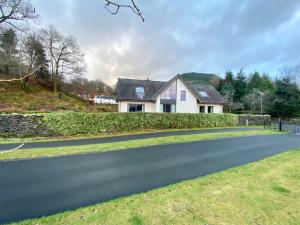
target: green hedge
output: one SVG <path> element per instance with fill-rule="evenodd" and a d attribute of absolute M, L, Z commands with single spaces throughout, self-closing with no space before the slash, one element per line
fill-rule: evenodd
<path fill-rule="evenodd" d="M 239 125 L 244 125 L 246 124 L 246 120 L 248 120 L 248 124 L 251 125 L 260 125 L 269 124 L 271 121 L 271 116 L 269 115 L 260 115 L 244 114 L 240 114 L 239 116 L 238 114 Z"/>
<path fill-rule="evenodd" d="M 48 127 L 58 134 L 65 135 L 90 134 L 94 134 L 106 132 L 114 132 L 135 130 L 148 129 L 160 129 L 183 128 L 202 128 L 219 127 L 234 126 L 238 124 L 237 116 L 233 114 L 196 114 L 180 113 L 176 114 L 160 113 L 91 113 L 69 112 L 64 112 L 62 113 L 52 113 L 44 114 L 44 121 Z"/>

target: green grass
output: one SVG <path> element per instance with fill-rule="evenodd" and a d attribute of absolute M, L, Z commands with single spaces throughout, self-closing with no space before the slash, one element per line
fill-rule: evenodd
<path fill-rule="evenodd" d="M 26 225 L 33 224 L 50 225 L 71 224 L 94 225 L 98 224 L 113 225 L 154 225 L 158 224 L 169 225 L 177 225 L 190 224 L 205 225 L 205 224 L 216 225 L 300 225 L 300 149 L 296 150 L 285 153 L 253 163 L 203 177 L 153 190 L 146 193 L 139 194 L 121 198 L 107 202 L 66 212 L 43 218 L 24 221 L 19 223 Z"/>
<path fill-rule="evenodd" d="M 77 154 L 81 154 L 95 152 L 101 152 L 123 150 L 141 147 L 158 145 L 174 143 L 179 143 L 197 141 L 211 140 L 215 139 L 233 137 L 249 136 L 258 135 L 268 135 L 277 134 L 278 132 L 267 130 L 249 130 L 251 131 L 229 132 L 210 133 L 187 135 L 182 135 L 162 137 L 145 139 L 116 142 L 109 143 L 88 145 L 63 147 L 34 149 L 21 149 L 11 152 L 5 152 L 0 155 L 0 160 L 12 160 L 28 158 L 53 157 L 58 156 Z"/>
<path fill-rule="evenodd" d="M 46 88 L 33 81 L 31 81 L 28 88 L 25 90 L 20 82 L 6 83 L 8 82 L 0 83 L 0 112 L 15 112 L 19 113 L 42 112 L 64 111 L 97 112 L 117 112 L 117 105 L 103 104 L 99 104 L 91 105 L 85 101 L 71 95 L 62 92 L 59 96 L 50 91 Z"/>
<path fill-rule="evenodd" d="M 95 135 L 86 134 L 86 135 L 65 136 L 41 137 L 30 137 L 22 138 L 14 137 L 10 138 L 4 137 L 0 137 L 0 144 L 11 144 L 18 143 L 39 142 L 44 142 L 57 141 L 70 140 L 74 140 L 90 138 L 99 138 L 106 137 L 121 136 L 139 134 L 155 133 L 164 132 L 184 131 L 201 130 L 214 130 L 230 128 L 245 128 L 245 126 L 236 126 L 234 127 L 225 127 L 219 128 L 221 127 L 211 128 L 201 128 L 179 129 L 165 129 L 161 130 L 155 129 L 145 129 L 137 131 L 136 130 L 130 131 L 126 131 L 115 133 L 102 133 Z M 249 128 L 256 128 L 261 129 L 264 127 L 260 126 L 249 126 Z"/>

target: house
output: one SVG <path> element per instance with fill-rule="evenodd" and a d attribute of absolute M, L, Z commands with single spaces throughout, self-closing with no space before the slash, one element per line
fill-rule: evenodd
<path fill-rule="evenodd" d="M 225 100 L 215 88 L 210 85 L 202 84 L 196 84 L 184 79 L 181 75 L 177 75 L 168 82 L 145 80 L 126 79 L 120 78 L 118 79 L 117 88 L 117 92 L 118 112 L 161 112 L 184 113 L 222 113 Z"/>
<path fill-rule="evenodd" d="M 95 95 L 94 100 L 93 98 L 94 103 L 99 104 L 116 104 L 116 102 L 115 98 L 111 96 Z"/>

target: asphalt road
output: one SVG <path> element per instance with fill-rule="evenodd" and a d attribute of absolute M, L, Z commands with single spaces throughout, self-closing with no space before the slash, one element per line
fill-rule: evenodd
<path fill-rule="evenodd" d="M 255 161 L 300 146 L 300 137 L 293 134 L 283 134 L 281 135 L 246 137 L 214 140 L 210 141 L 175 144 L 148 147 L 132 150 L 69 156 L 55 158 L 0 162 L 0 223 L 4 223 L 48 215 L 89 205 L 136 193 L 144 192 L 155 188 L 205 175 L 232 167 Z"/>
<path fill-rule="evenodd" d="M 131 135 L 117 136 L 109 137 L 91 138 L 72 140 L 53 141 L 45 142 L 33 142 L 25 143 L 21 149 L 40 148 L 47 148 L 51 147 L 52 148 L 66 146 L 74 146 L 85 145 L 96 144 L 116 142 L 123 141 L 142 139 L 158 137 L 163 137 L 177 135 L 185 135 L 205 133 L 210 133 L 225 132 L 236 131 L 253 130 L 257 130 L 260 128 L 223 128 L 221 129 L 215 129 L 195 130 L 183 131 L 163 132 L 151 133 Z M 17 147 L 22 143 L 18 143 L 16 144 L 0 144 L 0 151 L 7 151 Z"/>

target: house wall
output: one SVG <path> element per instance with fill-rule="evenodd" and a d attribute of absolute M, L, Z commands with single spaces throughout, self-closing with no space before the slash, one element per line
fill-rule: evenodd
<path fill-rule="evenodd" d="M 212 106 L 214 107 L 213 109 L 213 113 L 223 113 L 223 105 L 217 104 L 197 104 L 197 111 L 199 114 L 200 106 L 205 106 L 205 113 L 208 113 L 208 106 Z"/>
<path fill-rule="evenodd" d="M 143 104 L 144 106 L 145 113 L 146 112 L 156 112 L 156 106 L 155 102 L 136 102 L 124 101 L 120 101 L 118 104 L 118 111 L 121 112 L 128 112 L 128 104 Z"/>
<path fill-rule="evenodd" d="M 158 96 L 155 103 L 155 112 L 160 112 L 160 96 Z"/>
<path fill-rule="evenodd" d="M 198 113 L 199 111 L 197 108 L 197 100 L 196 98 L 191 92 L 180 79 L 177 79 L 177 93 L 176 108 L 176 112 L 181 113 Z M 186 92 L 186 101 L 181 101 L 180 98 L 180 92 L 183 90 L 187 91 Z"/>

